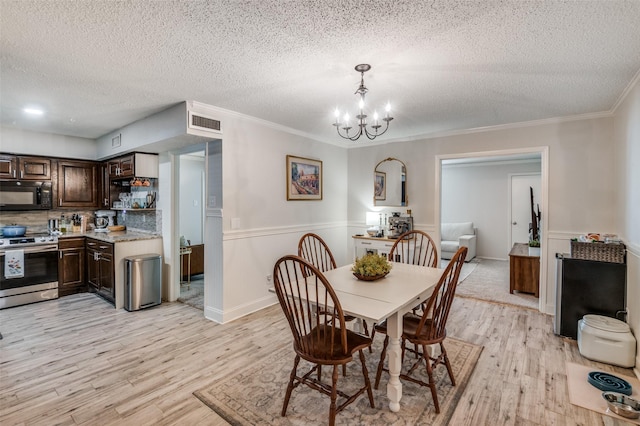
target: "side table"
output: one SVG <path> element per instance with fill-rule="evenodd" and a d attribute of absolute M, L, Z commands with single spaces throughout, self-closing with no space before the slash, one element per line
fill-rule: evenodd
<path fill-rule="evenodd" d="M 180 247 L 180 285 L 186 284 L 189 291 L 190 289 L 190 285 L 191 257 L 192 249 L 189 247 Z M 187 281 L 182 280 L 183 274 L 183 262 L 182 260 L 183 256 L 187 256 Z"/>
<path fill-rule="evenodd" d="M 513 294 L 514 290 L 525 293 L 533 293 L 535 297 L 539 297 L 540 256 L 529 256 L 528 244 L 522 243 L 515 243 L 509 255 L 510 259 L 510 293 Z"/>

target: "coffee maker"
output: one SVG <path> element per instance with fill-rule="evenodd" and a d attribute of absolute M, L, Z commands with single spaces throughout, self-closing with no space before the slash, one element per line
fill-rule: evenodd
<path fill-rule="evenodd" d="M 389 231 L 388 238 L 397 238 L 404 233 L 409 231 L 413 229 L 413 217 L 400 217 L 399 214 L 397 215 L 394 213 L 392 217 L 388 219 L 389 221 Z"/>

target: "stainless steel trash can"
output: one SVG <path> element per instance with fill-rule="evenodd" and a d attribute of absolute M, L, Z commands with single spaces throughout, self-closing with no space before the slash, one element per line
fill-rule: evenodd
<path fill-rule="evenodd" d="M 128 257 L 125 258 L 125 273 L 124 306 L 127 311 L 134 311 L 158 305 L 161 303 L 162 276 L 162 256 L 158 254 L 143 254 L 143 255 Z"/>

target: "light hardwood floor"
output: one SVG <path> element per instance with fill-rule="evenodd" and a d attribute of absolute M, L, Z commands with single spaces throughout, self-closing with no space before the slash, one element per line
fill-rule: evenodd
<path fill-rule="evenodd" d="M 11 425 L 227 425 L 224 421 L 193 396 L 192 392 L 237 371 L 269 353 L 271 349 L 290 340 L 290 331 L 277 305 L 224 325 L 218 325 L 203 318 L 201 311 L 179 303 L 165 303 L 158 307 L 136 312 L 115 309 L 93 294 L 80 294 L 46 302 L 0 311 L 0 331 L 4 337 L 0 342 L 0 425 Z M 580 356 L 575 342 L 552 335 L 552 318 L 532 310 L 459 297 L 454 302 L 448 328 L 448 335 L 484 346 L 484 351 L 451 421 L 451 425 L 615 425 L 612 419 L 569 404 L 566 390 L 565 361 L 587 364 L 602 370 L 632 375 L 630 371 L 588 361 Z"/>

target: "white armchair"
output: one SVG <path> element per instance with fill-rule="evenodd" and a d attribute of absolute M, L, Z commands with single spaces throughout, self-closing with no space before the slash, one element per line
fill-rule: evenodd
<path fill-rule="evenodd" d="M 473 226 L 473 222 L 463 222 L 459 223 L 441 223 L 441 245 L 440 247 L 442 259 L 451 259 L 452 257 L 460 247 L 464 246 L 468 248 L 468 250 L 465 262 L 468 262 L 476 256 L 476 230 Z"/>

